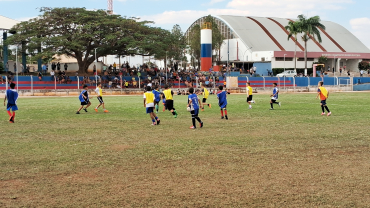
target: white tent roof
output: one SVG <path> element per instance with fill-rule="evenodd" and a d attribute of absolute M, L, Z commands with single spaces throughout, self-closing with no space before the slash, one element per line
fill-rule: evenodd
<path fill-rule="evenodd" d="M 0 15 L 0 30 L 8 30 L 10 29 L 15 25 L 19 23 L 20 23 L 20 21 L 14 20 Z"/>
<path fill-rule="evenodd" d="M 288 25 L 289 19 L 281 18 L 252 17 L 225 15 L 215 16 L 224 21 L 242 40 L 248 47 L 253 47 L 253 51 L 294 51 L 295 46 L 293 41 L 287 39 L 287 35 L 283 28 L 286 25 Z M 312 41 L 308 41 L 308 52 L 321 52 L 325 51 L 332 52 L 347 52 L 370 53 L 370 49 L 368 48 L 356 37 L 352 33 L 342 26 L 336 23 L 328 21 L 322 21 L 321 23 L 326 26 L 326 35 L 321 31 L 322 43 L 317 44 Z M 298 41 L 304 47 L 304 43 L 299 36 Z M 298 47 L 297 50 L 301 50 Z"/>

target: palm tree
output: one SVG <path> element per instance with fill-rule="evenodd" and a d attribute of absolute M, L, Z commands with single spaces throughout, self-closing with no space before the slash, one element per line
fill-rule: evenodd
<path fill-rule="evenodd" d="M 294 69 L 296 73 L 296 58 L 297 42 L 297 35 L 302 32 L 300 26 L 299 22 L 295 22 L 289 21 L 288 25 L 284 27 L 288 32 L 289 30 L 288 41 L 293 35 L 295 39 L 295 44 L 294 61 Z"/>
<path fill-rule="evenodd" d="M 305 75 L 307 75 L 307 43 L 311 38 L 316 39 L 316 36 L 319 43 L 320 42 L 321 44 L 322 41 L 319 29 L 317 28 L 319 27 L 324 30 L 327 28 L 322 24 L 321 23 L 320 24 L 321 20 L 319 16 L 315 16 L 308 19 L 303 15 L 299 15 L 298 18 L 299 20 L 297 24 L 299 24 L 299 28 L 300 28 L 302 33 L 303 33 L 302 39 L 305 43 L 305 57 L 304 55 L 305 63 Z"/>

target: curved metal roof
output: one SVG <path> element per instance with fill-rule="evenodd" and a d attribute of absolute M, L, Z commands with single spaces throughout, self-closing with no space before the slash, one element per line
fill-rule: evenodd
<path fill-rule="evenodd" d="M 19 22 L 19 21 L 8 18 L 0 15 L 0 30 L 9 30 L 15 25 L 21 22 Z"/>
<path fill-rule="evenodd" d="M 289 21 L 294 21 L 294 20 L 283 18 L 255 17 L 225 15 L 213 16 L 229 27 L 229 28 L 235 36 L 240 38 L 246 46 L 254 48 L 253 51 L 295 51 L 295 45 L 293 39 L 288 39 L 287 32 L 284 27 L 288 24 Z M 317 43 L 319 42 L 310 39 L 307 43 L 307 48 L 309 52 L 335 52 L 370 53 L 370 49 L 368 48 L 356 37 L 352 33 L 342 26 L 336 23 L 328 21 L 320 21 L 326 28 L 326 30 L 321 30 L 322 43 Z M 304 43 L 300 36 L 297 36 L 298 43 L 297 51 L 304 51 Z"/>

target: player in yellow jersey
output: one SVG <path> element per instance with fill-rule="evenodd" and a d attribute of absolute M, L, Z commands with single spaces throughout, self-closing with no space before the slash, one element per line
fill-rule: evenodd
<path fill-rule="evenodd" d="M 144 107 L 146 107 L 146 112 L 148 115 L 149 113 L 152 120 L 152 125 L 158 125 L 160 124 L 160 120 L 154 112 L 155 104 L 155 96 L 150 86 L 147 86 L 146 89 L 147 90 L 144 94 L 143 99 L 144 97 Z"/>
<path fill-rule="evenodd" d="M 247 82 L 246 93 L 247 91 L 248 98 L 247 96 L 247 101 L 249 105 L 249 109 L 252 109 L 252 107 L 251 103 L 255 103 L 255 101 L 253 99 L 253 90 L 250 84 L 250 82 Z"/>
<path fill-rule="evenodd" d="M 104 112 L 106 113 L 110 112 L 109 111 L 105 109 L 105 105 L 102 97 L 103 93 L 102 92 L 101 83 L 99 83 L 101 82 L 97 83 L 97 89 L 96 87 L 95 91 L 97 95 L 97 98 L 99 102 L 99 105 L 94 109 L 97 113 L 98 112 L 98 108 L 101 106 L 103 106 Z"/>
<path fill-rule="evenodd" d="M 209 95 L 209 91 L 206 89 L 206 85 L 204 84 L 202 84 L 202 92 L 203 96 L 202 105 L 203 105 L 202 107 L 202 111 L 204 111 L 204 105 L 208 105 L 209 108 L 211 108 L 211 104 L 206 103 Z"/>
<path fill-rule="evenodd" d="M 327 106 L 326 101 L 328 99 L 329 95 L 329 93 L 325 87 L 323 87 L 323 83 L 321 80 L 318 84 L 318 94 L 316 98 L 320 97 L 321 103 L 320 103 L 322 110 L 322 114 L 320 115 L 325 115 L 325 109 L 326 109 L 328 113 L 327 116 L 330 116 L 331 114 L 331 112 Z"/>
<path fill-rule="evenodd" d="M 174 94 L 172 90 L 168 88 L 170 87 L 166 84 L 165 86 L 165 90 L 163 92 L 164 95 L 166 100 L 165 105 L 166 105 L 166 109 L 170 111 L 173 114 L 174 118 L 177 118 L 178 114 L 174 107 L 173 94 Z"/>

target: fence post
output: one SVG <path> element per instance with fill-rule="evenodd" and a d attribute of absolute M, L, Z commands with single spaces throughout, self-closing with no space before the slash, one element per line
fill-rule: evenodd
<path fill-rule="evenodd" d="M 308 89 L 310 85 L 310 77 L 306 77 L 308 78 Z"/>
<path fill-rule="evenodd" d="M 180 76 L 179 79 L 179 89 L 181 84 Z"/>
<path fill-rule="evenodd" d="M 77 75 L 77 79 L 78 91 L 80 89 L 79 78 Z"/>
<path fill-rule="evenodd" d="M 278 78 L 278 85 L 280 88 L 280 77 L 276 77 Z"/>
<path fill-rule="evenodd" d="M 286 85 L 285 84 L 286 80 L 286 76 L 284 76 L 284 91 L 286 91 Z"/>
<path fill-rule="evenodd" d="M 6 80 L 6 90 L 8 90 L 8 78 L 9 77 L 5 76 Z"/>
<path fill-rule="evenodd" d="M 354 77 L 350 77 L 350 80 L 351 84 L 350 82 L 351 90 L 352 92 L 353 90 L 353 85 L 354 81 L 353 83 Z"/>
<path fill-rule="evenodd" d="M 33 75 L 30 75 L 31 81 L 31 95 L 33 96 L 34 95 L 33 90 Z"/>
<path fill-rule="evenodd" d="M 297 77 L 293 77 L 293 92 L 295 92 L 295 78 Z"/>
<path fill-rule="evenodd" d="M 121 74 L 120 78 L 121 92 L 122 95 L 123 82 L 122 76 Z"/>
<path fill-rule="evenodd" d="M 56 94 L 56 77 L 54 75 L 55 87 L 55 96 Z"/>
<path fill-rule="evenodd" d="M 265 77 L 261 77 L 263 78 L 263 86 L 264 90 L 266 90 L 265 87 L 265 82 L 266 84 L 265 79 Z"/>

